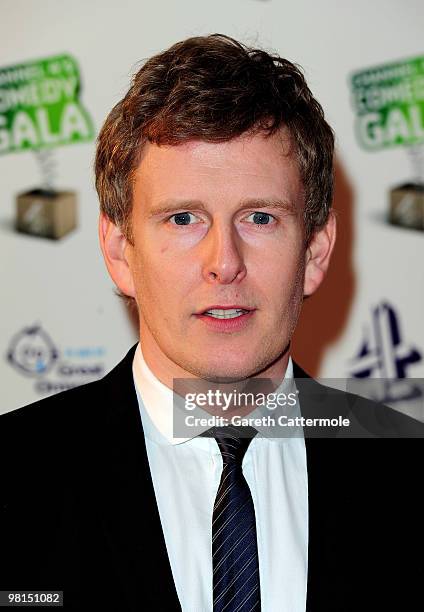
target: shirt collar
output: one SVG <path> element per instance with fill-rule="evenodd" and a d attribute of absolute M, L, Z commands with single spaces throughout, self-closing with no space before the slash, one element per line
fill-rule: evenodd
<path fill-rule="evenodd" d="M 173 417 L 174 395 L 172 390 L 161 382 L 153 373 L 148 366 L 145 360 L 139 343 L 135 352 L 132 366 L 134 382 L 137 394 L 145 436 L 160 444 L 177 445 L 188 441 L 199 436 L 199 431 L 193 429 L 193 436 L 183 438 L 173 437 Z M 293 375 L 293 363 L 290 356 L 284 378 L 275 393 L 282 393 L 297 392 Z M 260 437 L 265 437 L 274 440 L 282 439 L 280 426 L 272 427 L 266 425 L 256 427 Z M 272 414 L 277 418 L 278 410 L 269 411 L 267 406 L 257 408 L 249 414 L 249 417 L 259 417 Z M 295 407 L 291 409 L 291 415 L 300 414 L 298 400 Z M 203 427 L 204 432 L 209 427 Z"/>

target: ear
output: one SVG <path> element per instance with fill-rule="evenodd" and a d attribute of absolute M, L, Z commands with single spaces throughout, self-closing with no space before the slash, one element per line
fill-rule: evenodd
<path fill-rule="evenodd" d="M 307 249 L 304 285 L 304 296 L 310 296 L 316 291 L 321 284 L 327 271 L 334 246 L 336 237 L 336 221 L 334 212 L 331 211 L 326 225 L 315 233 L 312 238 Z"/>
<path fill-rule="evenodd" d="M 99 236 L 102 253 L 109 273 L 112 279 L 119 289 L 126 295 L 135 298 L 135 290 L 131 271 L 128 263 L 128 259 L 127 255 L 128 249 L 132 248 L 128 241 L 120 229 L 105 215 L 101 212 L 99 220 Z"/>

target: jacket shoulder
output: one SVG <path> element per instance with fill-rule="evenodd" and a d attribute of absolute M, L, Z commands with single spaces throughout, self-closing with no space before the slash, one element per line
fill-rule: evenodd
<path fill-rule="evenodd" d="M 326 385 L 311 377 L 294 362 L 294 374 L 299 392 L 300 405 L 302 414 L 308 418 L 319 417 L 330 419 L 345 418 L 349 420 L 349 426 L 345 429 L 341 428 L 333 430 L 335 437 L 350 437 L 365 438 L 372 437 L 395 438 L 424 438 L 424 423 L 383 403 L 370 398 L 365 395 L 368 390 L 365 385 L 363 389 L 364 395 L 334 388 Z M 331 437 L 326 428 L 313 428 L 309 434 L 313 437 Z"/>
<path fill-rule="evenodd" d="M 22 429 L 34 428 L 38 429 L 48 427 L 57 426 L 61 424 L 69 426 L 70 422 L 81 420 L 87 425 L 91 419 L 96 420 L 108 404 L 114 390 L 122 386 L 132 386 L 132 361 L 134 353 L 136 347 L 134 345 L 120 363 L 101 379 L 64 391 L 36 401 L 24 406 L 0 415 L 1 431 L 10 430 L 16 427 Z"/>
<path fill-rule="evenodd" d="M 77 417 L 80 410 L 90 404 L 91 400 L 102 391 L 102 383 L 103 379 L 93 382 L 58 393 L 31 403 L 0 415 L 1 430 L 17 428 L 44 428 L 48 424 L 53 425 L 57 425 L 62 421 Z"/>

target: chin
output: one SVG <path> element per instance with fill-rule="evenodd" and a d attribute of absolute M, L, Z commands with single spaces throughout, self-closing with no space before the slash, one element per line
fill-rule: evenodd
<path fill-rule="evenodd" d="M 252 362 L 245 361 L 236 363 L 233 362 L 229 363 L 222 359 L 220 359 L 214 364 L 210 359 L 203 363 L 197 362 L 191 370 L 193 374 L 203 379 L 211 382 L 224 383 L 231 383 L 246 379 L 254 375 L 257 370 L 257 364 Z"/>

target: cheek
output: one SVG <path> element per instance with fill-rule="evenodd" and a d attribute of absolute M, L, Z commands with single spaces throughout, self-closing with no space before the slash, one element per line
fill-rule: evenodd
<path fill-rule="evenodd" d="M 280 249 L 266 258 L 261 257 L 261 262 L 256 264 L 256 273 L 258 278 L 263 278 L 271 292 L 274 292 L 278 286 L 282 296 L 289 296 L 292 292 L 293 288 L 298 286 L 299 282 L 303 280 L 305 264 L 305 258 L 304 254 L 297 245 L 288 245 L 286 248 Z"/>
<path fill-rule="evenodd" d="M 196 284 L 196 266 L 194 261 L 183 260 L 173 252 L 172 242 L 168 241 L 153 248 L 137 249 L 132 260 L 132 274 L 136 288 L 137 300 L 141 308 L 145 311 L 154 309 L 163 316 L 168 312 L 177 312 L 189 295 Z"/>
<path fill-rule="evenodd" d="M 137 248 L 133 251 L 129 265 L 132 278 L 135 289 L 136 300 L 140 308 L 144 310 L 151 300 L 155 293 L 154 282 L 157 277 L 157 272 L 155 268 L 155 258 L 149 256 L 147 251 Z"/>
<path fill-rule="evenodd" d="M 282 316 L 291 318 L 297 316 L 303 300 L 304 270 L 304 259 L 300 257 L 289 269 L 285 268 L 275 272 L 274 279 L 280 278 L 279 282 L 273 281 L 276 287 L 278 282 L 279 304 L 280 311 Z"/>

